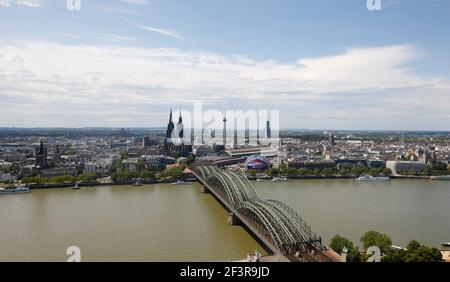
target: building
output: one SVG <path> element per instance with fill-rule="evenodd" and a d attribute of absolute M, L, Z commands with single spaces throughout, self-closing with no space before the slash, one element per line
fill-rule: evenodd
<path fill-rule="evenodd" d="M 313 170 L 315 169 L 319 169 L 321 170 L 325 168 L 333 168 L 337 165 L 335 161 L 291 161 L 289 162 L 288 163 L 288 167 L 291 168 L 301 168 Z"/>
<path fill-rule="evenodd" d="M 141 147 L 142 148 L 149 147 L 150 145 L 150 139 L 148 135 L 145 135 L 142 140 Z"/>
<path fill-rule="evenodd" d="M 266 170 L 266 169 L 270 168 L 270 164 L 269 160 L 265 157 L 260 155 L 251 155 L 253 156 L 248 157 L 246 161 L 245 162 L 245 166 L 247 169 Z"/>
<path fill-rule="evenodd" d="M 68 175 L 73 176 L 77 176 L 78 172 L 78 171 L 77 167 L 73 166 L 74 167 L 65 167 L 51 168 L 43 169 L 39 170 L 39 176 L 45 178 L 50 178 L 58 176 Z"/>
<path fill-rule="evenodd" d="M 181 156 L 185 157 L 189 155 L 192 151 L 192 146 L 190 142 L 186 142 L 186 138 L 184 138 L 184 127 L 182 119 L 181 110 L 178 123 L 175 128 L 173 121 L 172 114 L 172 109 L 170 112 L 169 122 L 167 127 L 166 136 L 164 140 L 164 150 L 166 155 L 171 156 L 177 156 L 175 157 Z"/>
<path fill-rule="evenodd" d="M 60 145 L 56 145 L 54 151 L 53 157 L 53 161 L 52 161 L 54 166 L 56 166 L 60 165 L 61 161 L 61 150 L 59 146 Z"/>
<path fill-rule="evenodd" d="M 272 134 L 270 125 L 270 121 L 267 121 L 266 124 L 266 136 L 268 139 L 272 138 Z"/>
<path fill-rule="evenodd" d="M 38 166 L 42 168 L 46 168 L 47 166 L 47 149 L 44 145 L 42 140 L 40 140 L 40 145 L 38 149 L 36 149 L 36 154 L 35 161 L 36 166 Z"/>
<path fill-rule="evenodd" d="M 165 169 L 166 165 L 166 156 L 162 155 L 145 155 L 147 156 L 142 156 L 142 158 L 144 161 L 147 168 L 154 171 L 160 171 Z"/>
<path fill-rule="evenodd" d="M 0 172 L 0 181 L 15 181 L 16 179 L 17 178 L 10 173 L 8 173 Z"/>
<path fill-rule="evenodd" d="M 335 137 L 331 132 L 329 135 L 329 144 L 332 148 L 335 144 L 336 146 Z"/>
<path fill-rule="evenodd" d="M 386 164 L 386 168 L 387 168 L 391 169 L 392 173 L 397 174 L 408 172 L 419 172 L 429 167 L 426 163 L 417 161 L 387 161 Z"/>
<path fill-rule="evenodd" d="M 84 168 L 83 173 L 89 174 L 106 175 L 109 173 L 109 164 L 104 162 L 89 162 L 84 164 Z"/>
<path fill-rule="evenodd" d="M 272 158 L 273 157 L 277 157 L 279 153 L 279 151 L 273 148 L 269 147 L 250 147 L 252 148 L 232 149 L 227 150 L 223 153 L 230 157 L 234 158 L 241 157 L 246 157 L 254 155 L 260 155 L 266 157 Z"/>

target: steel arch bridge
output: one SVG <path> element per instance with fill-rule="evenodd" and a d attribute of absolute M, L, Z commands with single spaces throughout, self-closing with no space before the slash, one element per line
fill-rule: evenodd
<path fill-rule="evenodd" d="M 322 250 L 321 238 L 314 233 L 304 219 L 290 207 L 283 203 L 275 200 L 264 200 L 259 198 L 253 186 L 244 175 L 231 171 L 223 170 L 215 166 L 199 166 L 194 169 L 194 174 L 205 184 L 212 188 L 227 205 L 257 231 L 283 255 L 291 255 L 297 252 L 306 252 L 312 250 Z"/>

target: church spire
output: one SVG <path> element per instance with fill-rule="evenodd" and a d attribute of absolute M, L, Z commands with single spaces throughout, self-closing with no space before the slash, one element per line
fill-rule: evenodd
<path fill-rule="evenodd" d="M 41 154 L 43 154 L 44 150 L 44 147 L 42 139 L 40 139 L 40 143 L 39 152 Z"/>
<path fill-rule="evenodd" d="M 169 123 L 172 122 L 173 122 L 172 113 L 172 109 L 171 107 L 170 112 Z"/>
<path fill-rule="evenodd" d="M 182 122 L 182 118 L 181 109 L 180 107 L 179 119 L 178 124 L 181 124 Z"/>

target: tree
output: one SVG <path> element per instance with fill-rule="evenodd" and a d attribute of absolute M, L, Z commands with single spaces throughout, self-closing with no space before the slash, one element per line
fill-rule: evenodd
<path fill-rule="evenodd" d="M 360 262 L 364 261 L 364 255 L 360 253 L 359 248 L 354 246 L 353 242 L 352 242 L 348 239 L 339 235 L 335 235 L 331 240 L 330 242 L 330 246 L 333 250 L 339 254 L 343 254 L 345 249 L 347 250 L 346 257 L 346 261 L 349 262 Z"/>
<path fill-rule="evenodd" d="M 197 157 L 193 154 L 191 153 L 187 156 L 186 161 L 188 165 L 190 165 L 195 162 L 196 158 Z"/>
<path fill-rule="evenodd" d="M 84 170 L 85 166 L 86 165 L 82 162 L 80 163 L 79 164 L 77 169 L 78 173 L 78 174 L 82 174 Z"/>
<path fill-rule="evenodd" d="M 383 172 L 382 172 L 384 176 L 390 176 L 392 174 L 392 170 L 389 168 L 384 168 Z"/>
<path fill-rule="evenodd" d="M 247 173 L 248 173 L 249 176 L 254 177 L 256 176 L 256 170 L 254 169 L 248 169 Z"/>
<path fill-rule="evenodd" d="M 111 174 L 116 172 L 121 168 L 122 164 L 121 165 L 121 160 L 114 160 L 110 168 L 110 172 Z"/>
<path fill-rule="evenodd" d="M 91 182 L 96 181 L 97 177 L 97 175 L 96 174 L 84 173 L 80 175 L 79 175 L 77 179 L 79 180 L 77 181 L 87 182 Z"/>
<path fill-rule="evenodd" d="M 385 253 L 392 244 L 390 237 L 385 234 L 377 232 L 378 231 L 367 231 L 360 239 L 363 244 L 365 249 L 367 249 L 372 246 L 376 246 L 379 247 L 382 253 Z"/>
<path fill-rule="evenodd" d="M 141 159 L 139 161 L 138 159 L 137 165 L 136 167 L 137 171 L 143 171 L 145 168 L 145 161 Z"/>
<path fill-rule="evenodd" d="M 330 176 L 333 175 L 334 171 L 334 169 L 332 168 L 325 168 L 322 170 L 322 174 L 326 176 Z"/>
<path fill-rule="evenodd" d="M 269 168 L 266 173 L 270 176 L 272 176 L 270 177 L 276 176 L 280 174 L 280 170 L 277 168 Z"/>
<path fill-rule="evenodd" d="M 342 253 L 344 248 L 351 249 L 349 248 L 354 248 L 354 246 L 353 242 L 346 238 L 336 234 L 331 240 L 330 243 L 330 247 L 336 252 L 340 254 Z"/>
<path fill-rule="evenodd" d="M 383 262 L 442 262 L 442 255 L 438 249 L 429 247 L 425 246 L 422 246 L 418 241 L 412 240 L 414 241 L 410 241 L 405 250 L 401 250 L 395 249 L 390 248 L 386 253 L 386 254 L 382 259 Z"/>
<path fill-rule="evenodd" d="M 297 176 L 298 174 L 298 170 L 295 168 L 289 168 L 288 171 L 288 175 L 291 176 Z"/>

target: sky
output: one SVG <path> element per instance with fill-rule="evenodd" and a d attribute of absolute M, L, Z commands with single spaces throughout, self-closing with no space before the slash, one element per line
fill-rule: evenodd
<path fill-rule="evenodd" d="M 202 102 L 204 110 L 279 110 L 280 128 L 362 130 L 450 130 L 450 0 L 381 0 L 381 10 L 368 9 L 367 0 L 226 0 L 71 0 L 72 6 L 65 0 L 0 0 L 0 127 L 162 127 L 167 124 L 170 108 L 192 111 L 195 102 Z"/>

